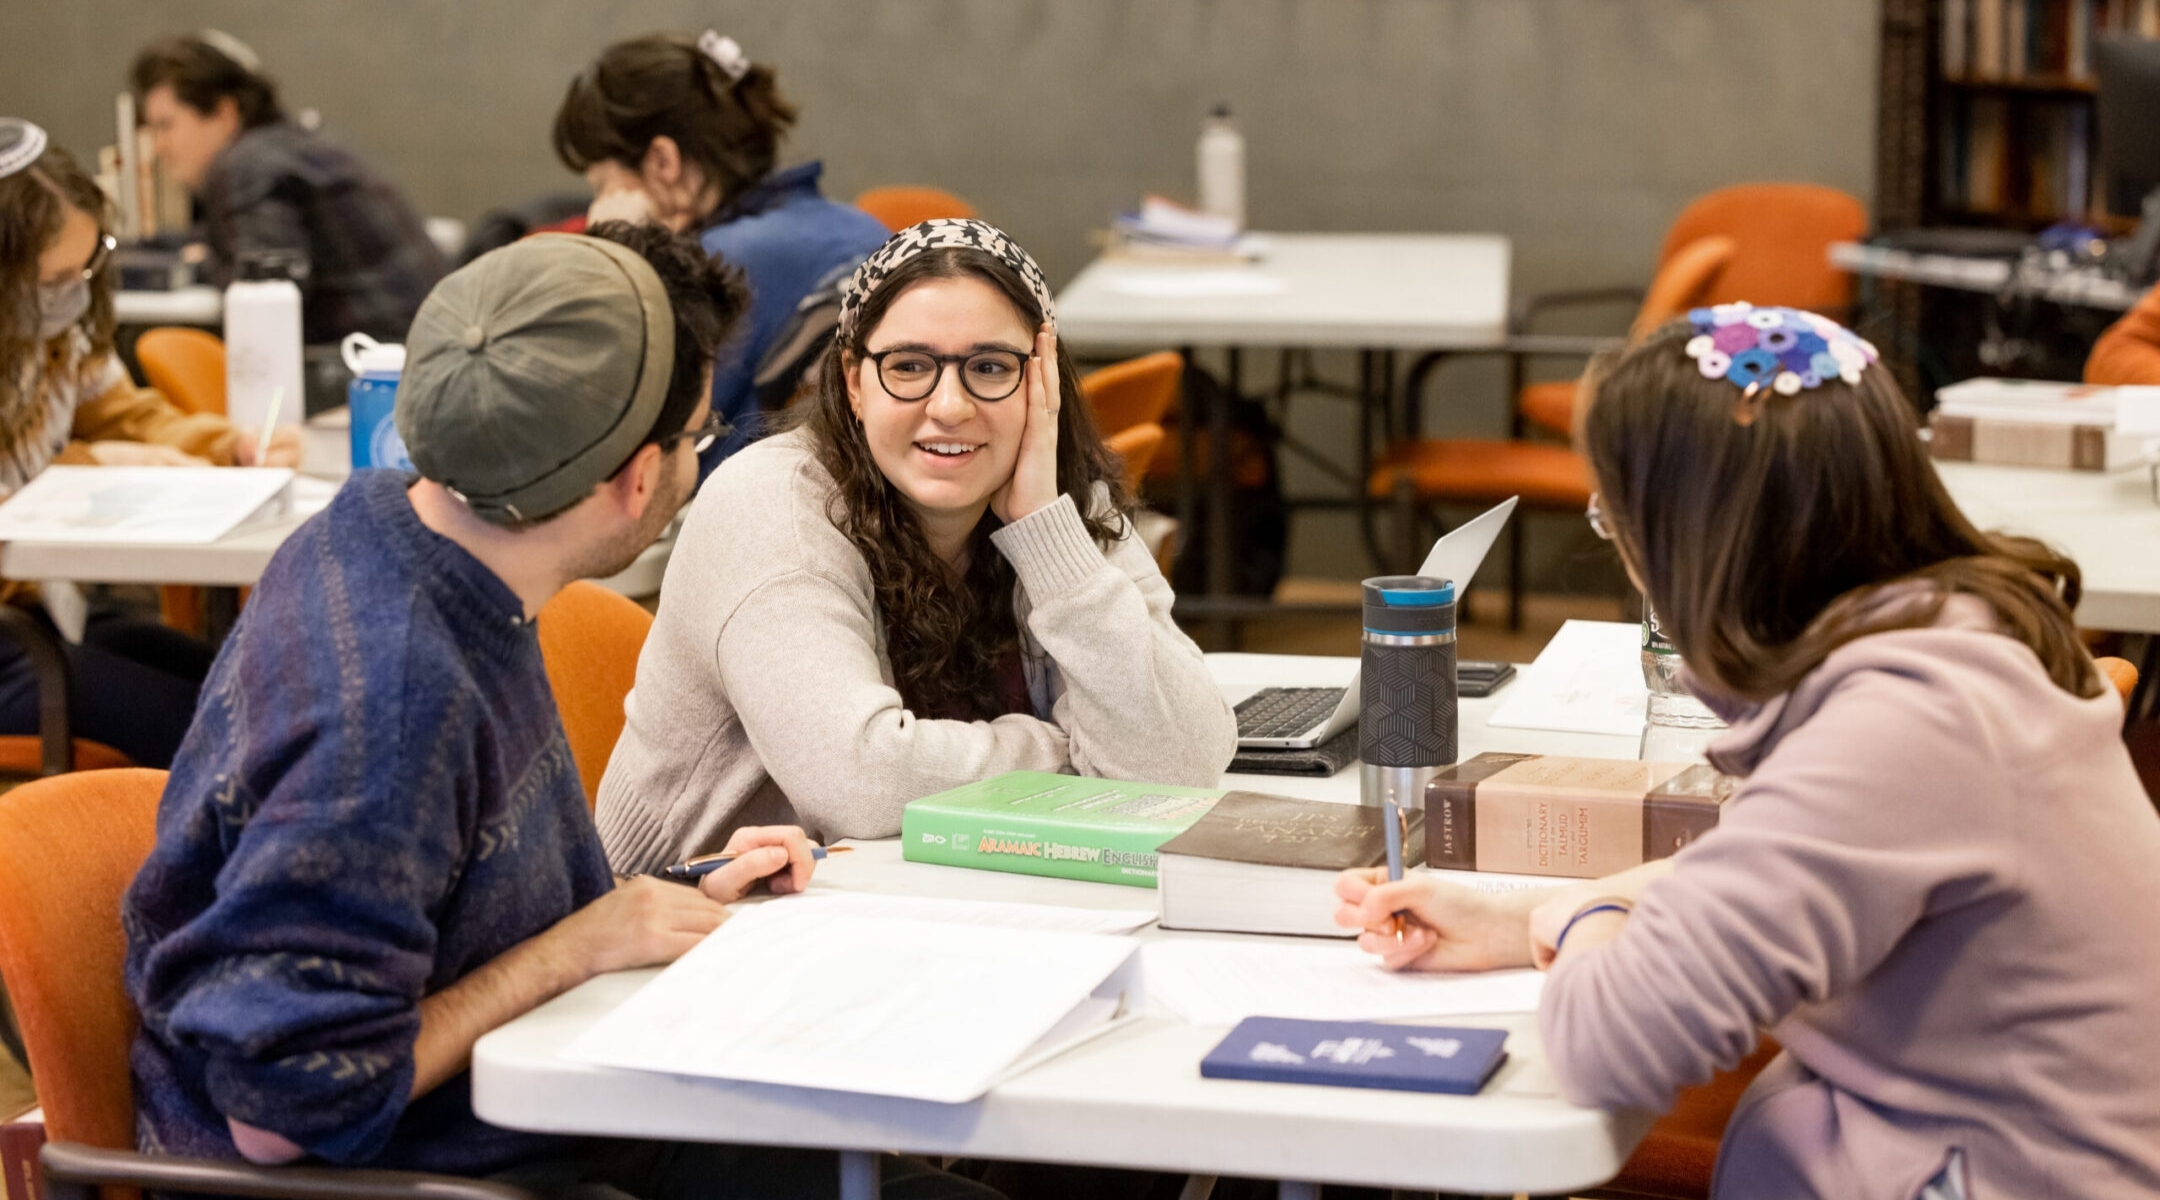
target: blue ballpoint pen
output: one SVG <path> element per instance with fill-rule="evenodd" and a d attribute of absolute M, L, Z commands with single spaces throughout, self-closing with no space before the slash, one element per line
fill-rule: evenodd
<path fill-rule="evenodd" d="M 722 853 L 717 853 L 695 857 L 683 863 L 671 865 L 662 869 L 659 874 L 668 879 L 687 882 L 696 880 L 735 861 L 737 855 Z M 829 854 L 849 852 L 853 847 L 836 847 L 812 846 L 812 858 L 820 860 L 825 859 Z"/>
<path fill-rule="evenodd" d="M 1407 821 L 1400 807 L 1390 799 L 1383 802 L 1384 838 L 1389 882 L 1401 881 L 1403 875 L 1403 855 Z M 1399 941 L 1405 934 L 1405 922 L 1403 914 L 1399 911 L 1391 916 L 1393 933 Z"/>

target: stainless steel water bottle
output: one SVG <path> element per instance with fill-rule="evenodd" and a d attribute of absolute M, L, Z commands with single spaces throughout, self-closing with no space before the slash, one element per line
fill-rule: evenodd
<path fill-rule="evenodd" d="M 1423 809 L 1426 785 L 1439 770 L 1455 763 L 1458 756 L 1456 672 L 1456 593 L 1452 581 L 1422 576 L 1390 576 L 1365 580 L 1363 587 L 1364 626 L 1361 671 L 1360 757 L 1362 762 L 1361 802 L 1372 807 L 1392 803 L 1404 809 Z"/>

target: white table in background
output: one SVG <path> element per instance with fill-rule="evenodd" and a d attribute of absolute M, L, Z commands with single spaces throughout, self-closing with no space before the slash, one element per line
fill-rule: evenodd
<path fill-rule="evenodd" d="M 2036 537 L 2075 559 L 2083 572 L 2082 598 L 2075 613 L 2078 623 L 2089 628 L 2122 632 L 2160 633 L 2160 505 L 2154 502 L 2152 479 L 2147 469 L 2105 473 L 1946 462 L 1936 464 L 1940 476 L 1964 513 L 1982 528 Z"/>
<path fill-rule="evenodd" d="M 1158 1011 L 1005 1082 L 974 1103 L 951 1105 L 594 1067 L 564 1060 L 560 1050 L 653 976 L 648 970 L 595 979 L 481 1039 L 473 1058 L 475 1112 L 496 1125 L 553 1133 L 735 1142 L 1059 1162 L 1483 1194 L 1559 1194 L 1592 1187 L 1615 1174 L 1648 1127 L 1648 1116 L 1577 1109 L 1559 1099 L 1531 1016 L 1456 1018 L 1449 1023 L 1508 1028 L 1511 1060 L 1484 1093 L 1469 1097 L 1202 1080 L 1196 1064 L 1224 1033 Z M 897 841 L 885 839 L 820 865 L 816 887 L 842 890 L 1153 911 L 1153 891 L 902 862 Z M 1210 666 L 1228 696 L 1265 683 L 1339 686 L 1348 680 L 1357 660 L 1211 654 Z M 1464 702 L 1462 753 L 1506 749 L 1632 757 L 1634 739 L 1544 734 L 1484 727 L 1497 698 Z M 1327 780 L 1228 775 L 1223 784 L 1354 803 L 1358 774 L 1352 767 Z M 1141 937 L 1224 936 L 1167 933 L 1149 926 Z M 1285 1183 L 1285 1196 L 1311 1195 L 1302 1183 Z M 859 1167 L 842 1172 L 843 1185 L 866 1177 Z"/>
<path fill-rule="evenodd" d="M 1360 400 L 1369 417 L 1393 411 L 1393 351 L 1496 350 L 1507 344 L 1512 243 L 1504 236 L 1485 234 L 1335 233 L 1271 233 L 1256 235 L 1266 249 L 1257 261 L 1239 265 L 1175 265 L 1105 257 L 1090 263 L 1056 299 L 1060 336 L 1079 347 L 1220 348 L 1229 351 L 1227 388 L 1234 393 L 1240 388 L 1240 349 L 1344 347 L 1361 351 Z M 1180 607 L 1197 612 L 1230 593 L 1229 473 L 1211 469 L 1206 544 L 1209 569 L 1204 595 Z M 1195 530 L 1195 438 L 1180 440 L 1184 457 L 1178 515 L 1182 529 Z M 1230 462 L 1229 412 L 1218 404 L 1208 423 L 1209 464 Z M 1415 435 L 1415 400 L 1403 406 L 1404 434 Z M 1352 482 L 1357 504 L 1365 503 L 1363 458 Z M 1183 428 L 1198 428 L 1188 404 Z"/>
<path fill-rule="evenodd" d="M 175 325 L 214 328 L 222 324 L 222 291 L 204 284 L 165 291 L 121 290 L 114 292 L 115 321 L 121 325 L 144 326 Z"/>
<path fill-rule="evenodd" d="M 230 589 L 255 585 L 284 541 L 322 505 L 302 503 L 291 516 L 242 530 L 217 541 L 198 545 L 127 545 L 87 542 L 17 542 L 0 545 L 0 579 L 112 584 L 185 585 Z M 303 426 L 302 490 L 323 497 L 321 483 L 338 484 L 351 473 L 349 429 L 344 409 L 318 415 Z M 640 598 L 656 594 L 673 546 L 673 528 L 621 574 L 599 582 L 625 595 Z"/>

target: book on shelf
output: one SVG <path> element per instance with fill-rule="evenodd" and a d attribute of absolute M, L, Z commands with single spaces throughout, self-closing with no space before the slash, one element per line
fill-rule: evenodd
<path fill-rule="evenodd" d="M 1158 847 L 1194 824 L 1225 794 L 1223 790 L 1141 783 L 1025 771 L 1008 773 L 913 801 L 905 805 L 901 835 L 904 860 L 1142 887 L 1156 887 Z"/>
<path fill-rule="evenodd" d="M 1245 1018 L 1201 1060 L 1201 1075 L 1206 1078 L 1370 1088 L 1465 1095 L 1478 1093 L 1507 1059 L 1505 1030 L 1298 1019 L 1258 1016 Z"/>
<path fill-rule="evenodd" d="M 1436 869 L 1595 879 L 1676 852 L 1713 829 L 1737 781 L 1706 765 L 1486 752 L 1442 772 L 1429 783 L 1426 798 L 1427 865 Z"/>
<path fill-rule="evenodd" d="M 1160 846 L 1158 867 L 1163 927 L 1171 929 L 1339 937 L 1354 937 L 1356 931 L 1334 925 L 1334 882 L 1342 870 L 1386 865 L 1384 817 L 1378 808 L 1231 791 L 1185 831 Z M 1405 810 L 1404 866 L 1423 862 L 1423 813 Z"/>

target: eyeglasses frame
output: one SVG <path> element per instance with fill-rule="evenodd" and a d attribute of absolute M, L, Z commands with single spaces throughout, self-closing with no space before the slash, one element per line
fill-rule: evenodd
<path fill-rule="evenodd" d="M 874 364 L 881 386 L 896 399 L 911 402 L 927 399 L 937 391 L 948 364 L 958 365 L 963 388 L 972 399 L 988 403 L 995 403 L 1011 397 L 1024 385 L 1028 355 L 1012 350 L 980 350 L 961 355 L 937 355 L 925 350 L 907 347 L 896 347 L 879 352 L 867 353 L 862 356 Z M 886 358 L 897 354 L 918 355 L 936 361 L 937 369 L 928 386 L 918 396 L 903 395 L 896 391 L 883 373 Z M 1003 356 L 1019 359 L 1014 385 L 1009 391 L 997 396 L 985 396 L 974 388 L 965 369 L 966 362 L 985 356 Z"/>

